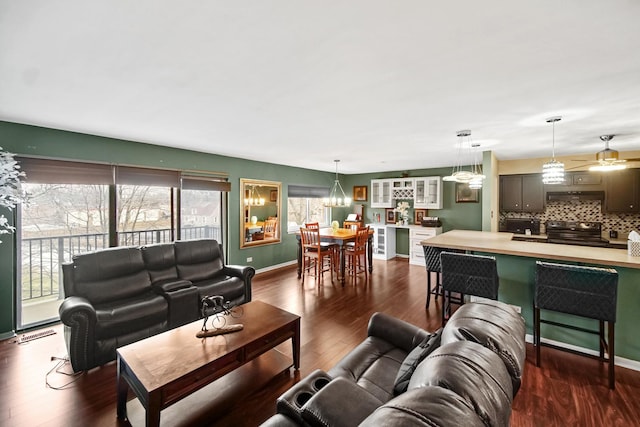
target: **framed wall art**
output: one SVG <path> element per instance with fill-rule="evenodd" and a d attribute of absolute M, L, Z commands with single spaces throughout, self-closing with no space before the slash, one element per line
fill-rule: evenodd
<path fill-rule="evenodd" d="M 387 208 L 389 209 L 385 209 L 385 223 L 389 224 L 393 224 L 396 223 L 396 213 L 394 209 L 392 208 Z"/>
<path fill-rule="evenodd" d="M 367 201 L 367 186 L 354 186 L 353 189 L 353 200 L 356 201 Z"/>
<path fill-rule="evenodd" d="M 475 203 L 479 202 L 479 189 L 471 189 L 468 184 L 464 183 L 456 183 L 455 192 L 456 190 L 456 203 Z"/>
<path fill-rule="evenodd" d="M 426 209 L 414 209 L 414 224 L 419 225 L 421 225 L 422 221 L 422 220 L 426 215 L 427 212 Z"/>

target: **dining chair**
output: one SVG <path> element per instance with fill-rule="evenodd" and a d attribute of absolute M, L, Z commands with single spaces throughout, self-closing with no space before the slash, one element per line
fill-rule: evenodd
<path fill-rule="evenodd" d="M 313 268 L 316 279 L 323 276 L 324 271 L 330 271 L 331 275 L 331 280 L 333 280 L 334 258 L 332 249 L 327 246 L 322 246 L 321 244 L 319 228 L 307 228 L 301 227 L 300 231 L 302 251 L 302 283 L 304 284 L 305 274 L 310 272 Z M 329 268 L 325 268 L 325 262 L 326 260 Z"/>
<path fill-rule="evenodd" d="M 356 231 L 356 237 L 353 245 L 347 245 L 345 249 L 345 274 L 347 274 L 353 278 L 354 282 L 357 275 L 364 272 L 366 278 L 368 276 L 367 265 L 367 243 L 369 236 L 369 226 L 361 227 Z"/>
<path fill-rule="evenodd" d="M 536 261 L 536 270 L 534 304 L 534 346 L 536 350 L 536 366 L 540 367 L 541 329 L 541 323 L 599 336 L 599 361 L 608 362 L 608 371 L 609 389 L 615 389 L 615 329 L 617 302 L 618 272 L 614 269 L 597 267 L 573 265 Z M 598 329 L 581 327 L 561 321 L 541 318 L 541 310 L 564 313 L 598 321 Z M 560 350 L 568 350 L 547 342 L 543 345 Z M 585 354 L 585 352 L 578 350 L 569 350 L 574 353 Z M 605 336 L 605 321 L 607 325 L 607 336 Z"/>
<path fill-rule="evenodd" d="M 277 231 L 277 220 L 273 219 L 269 219 L 264 221 L 263 231 L 264 233 L 264 237 L 265 239 L 276 238 L 277 236 L 276 229 Z"/>
<path fill-rule="evenodd" d="M 440 259 L 442 279 L 442 286 L 444 293 L 442 300 L 442 326 L 444 326 L 451 313 L 451 303 L 459 304 L 456 302 L 452 301 L 450 296 L 452 292 L 456 292 L 466 295 L 473 295 L 479 297 L 497 300 L 499 284 L 496 261 L 495 257 L 470 254 L 443 252 L 440 255 Z"/>
<path fill-rule="evenodd" d="M 332 251 L 334 270 L 337 272 L 339 268 L 340 250 L 338 243 L 328 242 L 321 242 L 321 246 L 324 248 L 328 248 Z M 311 229 L 319 229 L 319 222 L 308 222 L 310 223 L 305 223 L 305 227 Z"/>

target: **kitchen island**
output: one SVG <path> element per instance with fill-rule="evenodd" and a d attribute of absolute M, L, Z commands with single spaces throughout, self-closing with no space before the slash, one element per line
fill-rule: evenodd
<path fill-rule="evenodd" d="M 500 281 L 499 300 L 521 307 L 527 326 L 528 333 L 532 334 L 533 316 L 532 308 L 535 278 L 535 261 L 540 260 L 562 263 L 611 267 L 617 269 L 619 276 L 616 331 L 616 364 L 640 370 L 640 342 L 638 338 L 637 329 L 640 322 L 640 257 L 630 257 L 625 249 L 618 249 L 512 240 L 513 233 L 462 230 L 452 230 L 421 242 L 421 245 L 464 250 L 496 257 Z M 572 348 L 586 349 L 593 354 L 597 354 L 598 344 L 598 337 L 543 325 L 542 337 L 556 344 Z M 592 328 L 595 321 L 559 313 L 548 313 L 548 318 L 585 327 Z"/>

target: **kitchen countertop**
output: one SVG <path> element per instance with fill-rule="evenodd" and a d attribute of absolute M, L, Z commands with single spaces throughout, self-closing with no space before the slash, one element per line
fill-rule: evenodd
<path fill-rule="evenodd" d="M 620 249 L 557 244 L 550 244 L 545 242 L 525 241 L 512 240 L 514 233 L 502 232 L 489 232 L 466 230 L 453 230 L 420 242 L 424 246 L 433 246 L 447 248 L 477 251 L 492 253 L 557 260 L 640 269 L 640 257 L 629 256 L 627 250 Z"/>

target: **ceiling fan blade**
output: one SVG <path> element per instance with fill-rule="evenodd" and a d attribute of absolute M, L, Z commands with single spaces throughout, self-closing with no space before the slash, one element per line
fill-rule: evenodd
<path fill-rule="evenodd" d="M 620 159 L 622 160 L 626 160 L 628 162 L 635 162 L 640 161 L 640 158 L 629 158 L 625 159 Z"/>

